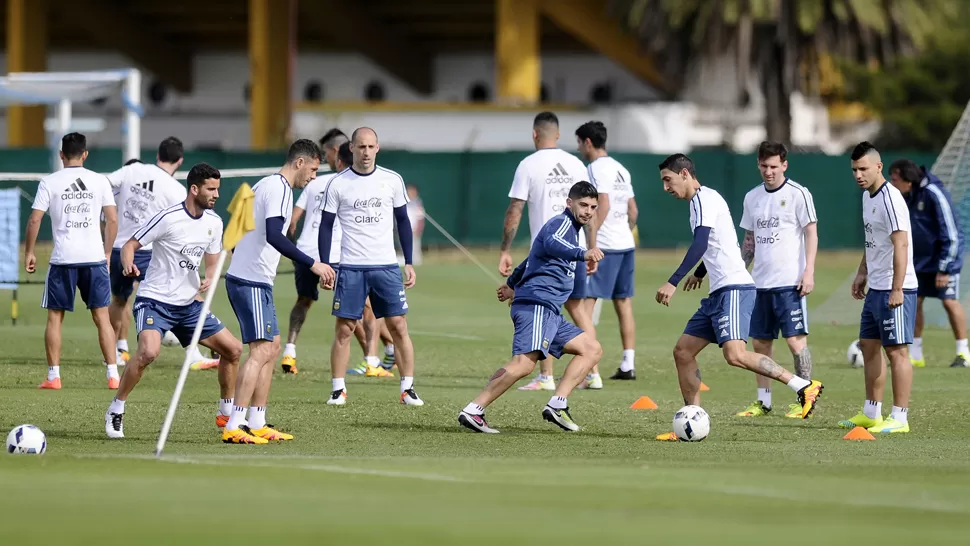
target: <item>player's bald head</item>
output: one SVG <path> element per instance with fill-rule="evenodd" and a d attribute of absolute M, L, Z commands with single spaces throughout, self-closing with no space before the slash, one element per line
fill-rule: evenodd
<path fill-rule="evenodd" d="M 377 142 L 378 138 L 376 132 L 372 129 L 368 127 L 361 127 L 352 132 L 351 140 L 355 145 L 360 143 L 363 139 L 368 138 L 372 138 L 375 143 Z"/>

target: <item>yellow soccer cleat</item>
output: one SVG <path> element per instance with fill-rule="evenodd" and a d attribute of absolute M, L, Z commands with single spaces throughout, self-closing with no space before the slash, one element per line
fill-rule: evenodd
<path fill-rule="evenodd" d="M 222 439 L 223 443 L 236 444 L 250 444 L 254 445 L 267 444 L 268 440 L 251 434 L 245 429 L 241 427 L 241 428 L 233 430 L 223 430 Z"/>
<path fill-rule="evenodd" d="M 916 359 L 910 358 L 911 363 L 913 367 L 918 368 L 923 368 L 927 365 L 926 364 L 925 358 L 921 359 Z"/>
<path fill-rule="evenodd" d="M 282 358 L 281 363 L 282 370 L 284 374 L 298 374 L 298 370 L 296 366 L 296 358 L 293 356 L 284 355 Z"/>
<path fill-rule="evenodd" d="M 771 407 L 765 407 L 762 401 L 758 400 L 753 403 L 745 409 L 735 415 L 743 418 L 744 417 L 764 416 L 771 412 Z M 799 406 L 799 412 L 802 410 Z"/>
<path fill-rule="evenodd" d="M 786 411 L 785 417 L 789 418 L 793 418 L 802 419 L 802 413 L 803 409 L 801 405 L 797 404 L 790 404 L 788 413 Z"/>
<path fill-rule="evenodd" d="M 908 423 L 903 423 L 896 420 L 890 416 L 890 417 L 884 420 L 879 424 L 868 428 L 867 430 L 872 433 L 908 433 L 910 430 Z"/>
<path fill-rule="evenodd" d="M 671 432 L 667 432 L 669 433 L 664 433 L 656 436 L 656 441 L 679 441 L 679 439 L 676 434 L 677 433 Z"/>
<path fill-rule="evenodd" d="M 839 427 L 846 429 L 851 429 L 860 426 L 867 429 L 880 426 L 882 425 L 884 421 L 880 415 L 877 419 L 868 418 L 862 411 L 851 418 L 839 421 Z"/>
<path fill-rule="evenodd" d="M 286 441 L 294 439 L 293 435 L 281 432 L 268 425 L 259 429 L 254 429 L 250 431 L 253 436 L 269 441 Z"/>
<path fill-rule="evenodd" d="M 121 362 L 126 363 L 130 360 L 130 355 L 128 351 L 117 351 L 117 359 L 120 360 L 119 365 Z"/>
<path fill-rule="evenodd" d="M 364 374 L 365 377 L 394 377 L 393 373 L 386 370 L 380 366 L 370 366 L 368 365 Z"/>
<path fill-rule="evenodd" d="M 824 387 L 820 381 L 812 380 L 809 385 L 800 390 L 797 394 L 798 400 L 802 408 L 801 419 L 807 419 L 814 410 L 818 400 L 821 396 Z"/>

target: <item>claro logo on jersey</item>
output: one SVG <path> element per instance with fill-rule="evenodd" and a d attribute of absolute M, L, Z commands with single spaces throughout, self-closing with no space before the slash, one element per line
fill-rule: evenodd
<path fill-rule="evenodd" d="M 61 195 L 61 200 L 89 200 L 94 198 L 94 193 L 87 190 L 86 186 L 80 178 L 77 178 Z"/>
<path fill-rule="evenodd" d="M 355 200 L 353 205 L 355 209 L 380 209 L 383 205 L 381 198 L 374 197 L 374 198 Z M 382 213 L 376 212 L 373 216 L 365 214 L 356 214 L 354 217 L 354 222 L 358 224 L 373 224 L 380 223 L 382 219 Z"/>
<path fill-rule="evenodd" d="M 201 258 L 205 251 L 205 247 L 197 245 L 185 245 L 180 251 L 180 255 L 191 257 L 187 259 L 184 259 L 179 262 L 180 267 L 193 271 L 197 271 L 199 266 L 195 264 L 200 260 L 192 260 L 191 258 Z"/>

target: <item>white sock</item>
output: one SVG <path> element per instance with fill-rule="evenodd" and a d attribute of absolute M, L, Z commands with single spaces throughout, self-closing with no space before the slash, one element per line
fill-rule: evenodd
<path fill-rule="evenodd" d="M 804 379 L 793 375 L 791 380 L 787 384 L 793 391 L 797 392 L 811 384 L 810 381 Z"/>
<path fill-rule="evenodd" d="M 54 366 L 49 366 L 49 370 L 47 378 L 49 381 L 53 381 L 55 379 L 60 378 L 59 369 L 59 365 L 52 365 Z"/>
<path fill-rule="evenodd" d="M 402 393 L 409 389 L 413 388 L 413 382 L 414 378 L 409 376 L 401 376 L 401 393 Z"/>
<path fill-rule="evenodd" d="M 910 358 L 914 360 L 923 360 L 923 346 L 921 337 L 915 337 L 913 342 L 910 346 L 909 350 L 910 354 Z"/>
<path fill-rule="evenodd" d="M 122 339 L 117 341 L 116 347 L 118 351 L 122 351 L 126 352 L 130 350 L 129 349 L 127 339 Z"/>
<path fill-rule="evenodd" d="M 111 403 L 108 410 L 109 413 L 124 414 L 125 410 L 125 401 L 119 400 L 115 398 Z"/>
<path fill-rule="evenodd" d="M 634 360 L 635 350 L 632 349 L 628 350 L 623 350 L 623 359 L 620 366 L 620 370 L 626 372 L 634 370 Z"/>
<path fill-rule="evenodd" d="M 965 354 L 970 353 L 970 348 L 968 348 L 968 339 L 961 339 L 956 341 L 956 352 L 959 356 L 959 354 Z"/>
<path fill-rule="evenodd" d="M 772 408 L 772 398 L 771 389 L 769 388 L 765 389 L 759 388 L 757 390 L 757 397 L 758 401 L 762 402 L 763 406 L 767 408 Z"/>
<path fill-rule="evenodd" d="M 552 376 L 547 376 L 540 373 L 537 378 L 539 382 L 546 382 L 551 381 L 553 380 Z"/>
<path fill-rule="evenodd" d="M 892 406 L 891 418 L 899 422 L 904 424 L 908 423 L 908 408 L 904 408 L 896 406 Z"/>
<path fill-rule="evenodd" d="M 365 360 L 368 366 L 372 367 L 376 367 L 380 365 L 381 361 L 379 357 L 375 356 L 367 356 L 366 355 Z"/>
<path fill-rule="evenodd" d="M 107 378 L 120 378 L 118 370 L 117 364 L 106 364 L 106 370 Z"/>
<path fill-rule="evenodd" d="M 553 396 L 550 400 L 547 405 L 555 409 L 564 409 L 568 407 L 567 398 L 558 396 Z"/>
<path fill-rule="evenodd" d="M 219 407 L 219 414 L 226 416 L 231 416 L 233 404 L 233 398 L 227 399 L 221 399 Z"/>
<path fill-rule="evenodd" d="M 247 407 L 233 406 L 231 415 L 225 429 L 230 431 L 239 429 L 239 428 L 246 420 Z"/>
<path fill-rule="evenodd" d="M 188 353 L 192 362 L 199 362 L 204 358 L 199 349 L 197 345 L 190 350 L 187 350 Z"/>
<path fill-rule="evenodd" d="M 386 356 L 394 356 L 395 352 L 395 349 L 393 344 L 388 344 L 384 346 L 384 351 Z"/>
<path fill-rule="evenodd" d="M 863 412 L 865 416 L 871 419 L 878 419 L 881 417 L 881 413 L 882 403 L 869 400 L 866 400 L 864 407 Z"/>
<path fill-rule="evenodd" d="M 249 414 L 249 427 L 254 430 L 260 429 L 266 427 L 266 407 L 251 406 Z"/>
<path fill-rule="evenodd" d="M 296 348 L 295 344 L 291 343 L 286 343 L 284 349 L 283 355 L 289 357 L 296 358 Z"/>
<path fill-rule="evenodd" d="M 466 406 L 463 411 L 472 415 L 484 415 L 484 408 L 472 402 L 467 405 Z"/>
<path fill-rule="evenodd" d="M 345 378 L 332 378 L 332 391 L 344 390 L 346 389 L 345 382 Z"/>

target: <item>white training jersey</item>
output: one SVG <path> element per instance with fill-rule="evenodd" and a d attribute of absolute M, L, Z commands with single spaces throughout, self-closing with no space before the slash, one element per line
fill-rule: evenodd
<path fill-rule="evenodd" d="M 377 166 L 370 174 L 362 175 L 349 168 L 332 178 L 326 190 L 325 211 L 336 215 L 335 223 L 341 223 L 342 232 L 340 266 L 396 266 L 398 262 L 394 246 L 394 209 L 408 204 L 408 199 L 403 178 L 396 172 Z"/>
<path fill-rule="evenodd" d="M 191 217 L 183 202 L 162 210 L 148 221 L 132 236 L 143 245 L 153 244 L 153 254 L 144 280 L 139 285 L 137 296 L 151 299 L 174 306 L 187 306 L 196 299 L 200 285 L 199 269 L 205 254 L 219 254 L 222 249 L 223 223 L 218 214 L 206 209 L 201 216 Z"/>
<path fill-rule="evenodd" d="M 604 156 L 592 161 L 587 168 L 589 180 L 597 189 L 600 194 L 605 194 L 609 195 L 610 205 L 608 215 L 597 232 L 596 243 L 601 250 L 629 250 L 634 248 L 635 244 L 632 230 L 629 224 L 629 200 L 635 196 L 629 171 L 613 158 L 608 156 Z"/>
<path fill-rule="evenodd" d="M 324 178 L 317 178 L 310 182 L 304 189 L 297 201 L 296 206 L 305 211 L 303 226 L 296 244 L 297 248 L 315 260 L 320 262 L 318 234 L 323 212 L 326 187 L 335 175 Z M 329 263 L 334 264 L 340 261 L 342 230 L 339 220 L 334 222 Z"/>
<path fill-rule="evenodd" d="M 903 285 L 903 289 L 916 289 L 918 285 L 913 262 L 913 252 L 912 231 L 907 203 L 901 193 L 887 181 L 882 186 L 873 197 L 869 191 L 864 191 L 862 198 L 862 209 L 866 243 L 865 253 L 868 272 L 869 288 L 875 290 L 891 290 L 893 281 L 893 265 L 894 247 L 891 240 L 891 233 L 898 231 L 906 232 L 908 243 L 907 267 Z"/>
<path fill-rule="evenodd" d="M 118 233 L 112 247 L 120 249 L 148 219 L 152 218 L 161 211 L 186 200 L 187 194 L 185 186 L 157 165 L 137 162 L 125 166 L 108 175 L 118 208 Z M 151 250 L 151 245 L 143 245 L 145 250 Z"/>
<path fill-rule="evenodd" d="M 762 184 L 749 191 L 745 196 L 740 228 L 754 233 L 755 255 L 752 276 L 758 289 L 767 289 L 797 286 L 806 267 L 805 227 L 817 221 L 813 198 L 808 189 L 787 178 L 777 189 L 769 190 Z"/>
<path fill-rule="evenodd" d="M 565 210 L 569 191 L 576 182 L 583 181 L 587 176 L 586 168 L 579 158 L 559 148 L 544 148 L 538 150 L 521 161 L 515 173 L 509 197 L 527 202 L 530 228 L 530 244 L 534 241 L 540 230 L 551 218 L 560 214 Z M 586 243 L 584 230 L 579 231 L 579 245 L 585 248 Z"/>
<path fill-rule="evenodd" d="M 753 279 L 745 267 L 731 213 L 726 202 L 719 193 L 709 187 L 700 187 L 690 201 L 690 226 L 692 234 L 697 227 L 704 226 L 711 228 L 708 247 L 702 258 L 710 279 L 710 293 L 726 286 L 753 284 Z"/>
<path fill-rule="evenodd" d="M 292 217 L 293 199 L 293 191 L 287 180 L 281 174 L 277 173 L 263 178 L 253 186 L 254 196 L 253 208 L 254 212 L 255 228 L 245 234 L 234 249 L 232 259 L 226 274 L 248 282 L 273 285 L 281 255 L 267 240 L 265 220 L 275 217 L 283 217 L 282 235 L 286 235 Z"/>
<path fill-rule="evenodd" d="M 116 206 L 107 176 L 79 167 L 66 167 L 41 179 L 32 205 L 33 209 L 47 212 L 51 218 L 54 245 L 50 260 L 52 265 L 75 265 L 105 263 L 104 241 L 101 230 L 100 220 L 103 206 Z"/>

